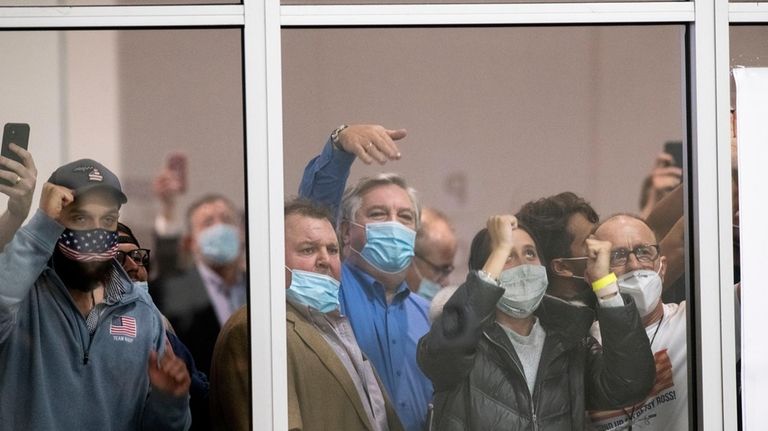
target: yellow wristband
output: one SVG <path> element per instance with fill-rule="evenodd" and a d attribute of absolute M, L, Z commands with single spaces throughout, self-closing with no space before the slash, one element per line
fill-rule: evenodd
<path fill-rule="evenodd" d="M 617 276 L 613 272 L 591 283 L 592 288 L 595 293 L 607 286 L 617 281 Z"/>

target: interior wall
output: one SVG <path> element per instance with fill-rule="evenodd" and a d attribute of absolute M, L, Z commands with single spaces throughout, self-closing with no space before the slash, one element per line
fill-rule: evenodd
<path fill-rule="evenodd" d="M 63 72 L 61 57 L 63 42 L 61 33 L 52 31 L 5 31 L 0 38 L 0 50 L 3 54 L 3 65 L 0 82 L 0 94 L 2 98 L 0 105 L 0 123 L 4 124 L 10 122 L 30 124 L 29 150 L 32 154 L 38 171 L 38 180 L 31 213 L 38 207 L 40 192 L 43 183 L 54 169 L 59 166 L 65 150 L 64 131 L 64 97 L 62 92 Z M 0 193 L 0 206 L 2 212 L 6 208 L 7 196 Z"/>
<path fill-rule="evenodd" d="M 62 90 L 65 95 L 65 137 L 67 145 L 63 163 L 83 158 L 95 159 L 113 171 L 118 177 L 122 179 L 120 127 L 120 96 L 118 80 L 117 31 L 69 31 L 62 32 L 63 48 L 62 52 L 63 86 Z"/>
<path fill-rule="evenodd" d="M 516 211 L 525 202 L 569 190 L 588 198 L 602 216 L 621 211 L 638 211 L 641 184 L 666 140 L 682 140 L 684 131 L 682 64 L 683 26 L 541 26 L 537 27 L 496 27 L 283 29 L 282 34 L 286 195 L 296 195 L 304 165 L 319 152 L 331 130 L 342 123 L 379 123 L 391 128 L 408 128 L 409 136 L 400 144 L 403 160 L 383 166 L 366 166 L 359 162 L 354 165 L 349 182 L 383 171 L 401 172 L 419 192 L 425 204 L 442 210 L 455 221 L 461 244 L 455 266 L 465 270 L 469 241 L 490 214 Z M 459 283 L 466 272 L 457 271 L 452 280 Z"/>
<path fill-rule="evenodd" d="M 177 203 L 181 217 L 190 203 L 205 194 L 218 193 L 227 196 L 240 208 L 244 208 L 245 181 L 242 65 L 241 60 L 241 32 L 237 29 L 182 29 L 178 30 L 123 30 L 117 35 L 118 78 L 120 97 L 120 154 L 124 185 L 130 199 L 121 216 L 137 228 L 142 238 L 148 238 L 158 206 L 152 192 L 152 180 L 164 165 L 168 152 L 179 150 L 188 154 L 188 191 Z"/>

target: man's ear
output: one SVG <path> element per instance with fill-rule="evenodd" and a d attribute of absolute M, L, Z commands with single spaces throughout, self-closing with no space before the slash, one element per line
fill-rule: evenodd
<path fill-rule="evenodd" d="M 340 221 L 339 230 L 339 238 L 341 242 L 341 247 L 345 247 L 349 244 L 350 240 L 349 235 L 350 224 L 347 220 Z"/>
<path fill-rule="evenodd" d="M 566 263 L 560 259 L 555 259 L 550 262 L 550 266 L 553 273 L 561 277 L 568 278 L 572 277 L 574 275 L 573 272 L 567 263 Z"/>
<path fill-rule="evenodd" d="M 663 283 L 665 278 L 665 274 L 667 269 L 667 265 L 666 256 L 661 256 L 660 259 L 659 275 Z"/>

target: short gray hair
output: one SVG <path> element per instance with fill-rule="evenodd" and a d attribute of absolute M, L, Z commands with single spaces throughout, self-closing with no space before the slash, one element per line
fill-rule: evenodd
<path fill-rule="evenodd" d="M 409 197 L 415 212 L 414 216 L 415 229 L 418 230 L 420 226 L 421 206 L 416 190 L 409 186 L 406 181 L 401 175 L 394 173 L 383 173 L 372 177 L 363 177 L 353 186 L 347 188 L 343 196 L 339 215 L 338 226 L 341 226 L 341 220 L 354 221 L 354 216 L 362 205 L 362 199 L 363 195 L 372 189 L 377 187 L 391 184 L 399 187 L 406 191 Z"/>

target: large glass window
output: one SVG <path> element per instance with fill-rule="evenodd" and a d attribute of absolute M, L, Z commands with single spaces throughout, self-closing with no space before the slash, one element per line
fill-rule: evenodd
<path fill-rule="evenodd" d="M 184 29 L 152 30 L 46 31 L 4 31 L 0 40 L 0 50 L 11 59 L 0 73 L 0 93 L 4 95 L 0 116 L 3 123 L 28 123 L 30 127 L 29 150 L 37 163 L 37 194 L 56 167 L 84 157 L 100 162 L 118 176 L 128 200 L 121 208 L 119 220 L 132 230 L 142 248 L 150 249 L 151 262 L 143 262 L 149 273 L 149 291 L 161 312 L 172 322 L 176 334 L 189 351 L 175 350 L 181 357 L 193 357 L 199 370 L 208 374 L 217 335 L 227 316 L 217 320 L 220 311 L 208 295 L 197 268 L 204 259 L 198 251 L 201 228 L 224 222 L 244 229 L 245 193 L 245 159 L 242 30 L 238 28 Z M 186 208 L 207 195 L 220 195 L 234 204 L 229 213 L 212 204 L 188 217 Z M 194 385 L 192 395 L 193 421 L 204 430 L 209 402 Z M 227 313 L 246 303 L 246 264 L 243 252 L 236 255 L 244 260 L 236 262 L 243 294 L 232 303 Z M 125 270 L 138 281 L 146 281 L 135 265 Z M 242 250 L 243 236 L 235 238 L 235 250 Z M 138 331 L 146 331 L 147 322 L 139 322 Z M 36 195 L 32 208 L 37 209 L 39 200 Z M 4 212 L 6 195 L 1 205 Z"/>
<path fill-rule="evenodd" d="M 0 0 L 0 52 L 6 53 L 1 86 L 3 120 L 32 124 L 30 146 L 39 170 L 38 187 L 61 162 L 84 155 L 100 159 L 114 169 L 133 198 L 122 212 L 143 243 L 150 240 L 158 208 L 151 189 L 152 178 L 165 164 L 170 151 L 181 150 L 189 156 L 189 189 L 222 192 L 243 204 L 243 168 L 248 165 L 250 281 L 261 290 L 252 298 L 250 338 L 261 347 L 252 351 L 253 429 L 286 429 L 284 287 L 283 246 L 282 197 L 295 195 L 302 169 L 339 123 L 376 123 L 408 129 L 408 137 L 400 143 L 404 159 L 379 168 L 355 162 L 349 182 L 379 171 L 401 171 L 419 190 L 426 204 L 443 209 L 455 224 L 460 243 L 450 284 L 460 283 L 466 271 L 467 243 L 488 214 L 513 211 L 529 200 L 569 188 L 589 200 L 603 219 L 615 211 L 641 212 L 641 186 L 667 142 L 681 141 L 688 167 L 685 202 L 691 206 L 685 236 L 692 284 L 682 292 L 690 301 L 689 343 L 700 356 L 689 355 L 692 390 L 689 404 L 698 414 L 697 429 L 735 429 L 732 388 L 731 337 L 728 275 L 718 277 L 727 258 L 721 252 L 726 226 L 723 206 L 728 196 L 722 171 L 724 156 L 715 154 L 726 117 L 715 114 L 724 99 L 714 89 L 728 74 L 718 74 L 720 47 L 728 11 L 716 0 L 622 3 L 617 12 L 568 1 L 510 0 L 509 4 L 538 3 L 524 16 L 526 24 L 546 23 L 555 11 L 557 24 L 538 27 L 460 27 L 428 8 L 409 9 L 407 5 L 465 3 L 459 13 L 477 14 L 473 7 L 488 0 L 267 0 L 247 3 L 239 0 Z M 737 26 L 731 29 L 731 65 L 761 66 L 762 32 L 756 27 Z M 332 25 L 349 25 L 374 16 L 377 28 L 284 28 L 280 40 L 280 24 L 290 26 L 320 26 L 336 8 L 293 8 L 288 5 L 358 5 Z M 84 32 L 105 22 L 84 16 L 103 9 L 133 30 Z M 230 5 L 222 8 L 143 8 L 139 17 L 133 8 L 79 8 L 75 6 L 196 5 Z M 366 5 L 404 5 L 405 14 L 394 16 Z M 406 18 L 413 9 L 421 24 L 453 27 L 414 28 Z M 193 199 L 189 192 L 177 202 L 180 210 Z M 202 29 L 195 26 L 231 25 L 239 28 Z M 37 31 L 17 31 L 19 25 L 36 25 Z M 731 19 L 754 20 L 749 11 Z M 283 50 L 281 84 L 279 53 L 281 41 Z M 686 89 L 685 76 L 695 77 Z M 57 32 L 50 27 L 79 30 Z M 686 112 L 686 92 L 692 105 Z"/>
<path fill-rule="evenodd" d="M 731 25 L 730 30 L 730 62 L 732 77 L 741 73 L 739 83 L 731 79 L 731 133 L 733 208 L 734 276 L 737 309 L 736 320 L 737 333 L 736 344 L 738 362 L 737 366 L 741 421 L 745 430 L 756 426 L 762 415 L 758 406 L 763 402 L 761 370 L 764 366 L 765 353 L 760 342 L 761 333 L 760 329 L 764 324 L 763 313 L 765 298 L 760 291 L 746 286 L 755 286 L 754 280 L 761 278 L 760 271 L 762 260 L 759 256 L 759 249 L 765 234 L 756 218 L 749 216 L 761 212 L 755 205 L 760 201 L 754 197 L 762 195 L 761 182 L 755 182 L 753 177 L 762 166 L 766 156 L 760 152 L 763 142 L 764 131 L 761 126 L 765 111 L 764 92 L 761 88 L 760 79 L 752 75 L 761 73 L 768 65 L 768 50 L 763 42 L 768 35 L 768 28 L 764 25 Z"/>
<path fill-rule="evenodd" d="M 296 195 L 306 161 L 319 154 L 331 131 L 340 124 L 381 124 L 390 129 L 406 128 L 408 136 L 398 143 L 403 159 L 382 165 L 354 162 L 348 184 L 380 172 L 399 172 L 419 191 L 423 205 L 441 210 L 454 224 L 459 245 L 448 285 L 462 284 L 467 274 L 470 242 L 491 214 L 516 213 L 526 203 L 569 191 L 587 200 L 603 220 L 621 211 L 648 216 L 655 202 L 684 180 L 688 168 L 676 168 L 673 153 L 681 157 L 687 147 L 686 125 L 684 27 L 677 25 L 599 26 L 368 28 L 289 28 L 282 31 L 285 194 Z M 654 340 L 659 379 L 645 406 L 593 415 L 601 430 L 628 425 L 631 416 L 635 424 L 678 420 L 682 430 L 688 422 L 686 358 L 686 307 L 683 194 L 675 195 L 674 211 L 659 231 L 659 241 L 674 229 L 675 240 L 660 248 L 666 260 L 662 270 L 657 260 L 653 269 L 665 274 L 665 319 L 673 319 L 675 329 Z M 571 245 L 581 248 L 591 226 Z M 681 400 L 664 405 L 664 400 Z"/>
<path fill-rule="evenodd" d="M 31 125 L 30 150 L 36 159 L 42 183 L 61 162 L 83 157 L 101 159 L 120 176 L 130 200 L 121 214 L 147 242 L 151 241 L 154 215 L 159 209 L 152 190 L 153 179 L 164 167 L 166 155 L 174 150 L 188 154 L 188 190 L 177 202 L 180 212 L 200 194 L 223 191 L 243 209 L 244 199 L 243 121 L 241 34 L 239 29 L 179 30 L 161 30 L 4 32 L 0 44 L 12 60 L 4 69 L 1 86 L 5 101 L 1 112 L 6 122 L 25 122 Z"/>

